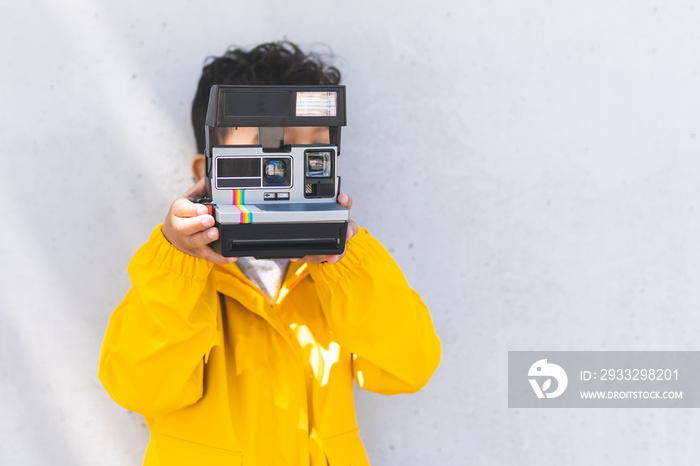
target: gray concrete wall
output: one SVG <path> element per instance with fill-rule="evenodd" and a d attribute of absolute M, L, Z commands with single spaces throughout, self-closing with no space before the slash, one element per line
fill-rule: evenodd
<path fill-rule="evenodd" d="M 694 464 L 700 452 L 698 419 L 694 410 L 516 410 L 507 408 L 507 350 L 698 350 L 700 257 L 700 81 L 700 6 L 697 2 L 603 1 L 352 1 L 164 2 L 31 0 L 0 5 L 0 140 L 2 144 L 0 227 L 0 465 L 138 465 L 149 436 L 141 416 L 124 411 L 107 397 L 96 376 L 100 344 L 110 313 L 130 286 L 125 265 L 176 197 L 190 185 L 189 161 L 195 149 L 187 115 L 202 60 L 233 44 L 246 46 L 285 37 L 323 52 L 329 44 L 348 86 L 349 125 L 344 134 L 344 187 L 354 198 L 353 217 L 386 245 L 431 309 L 443 346 L 443 363 L 428 386 L 417 395 L 386 397 L 357 391 L 360 431 L 374 465 L 483 465 Z"/>

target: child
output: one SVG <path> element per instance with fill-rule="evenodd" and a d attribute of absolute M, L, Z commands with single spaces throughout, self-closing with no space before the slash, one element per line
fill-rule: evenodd
<path fill-rule="evenodd" d="M 413 393 L 425 385 L 440 362 L 440 346 L 427 308 L 408 284 L 390 255 L 367 231 L 350 222 L 345 256 L 309 256 L 297 261 L 223 258 L 207 245 L 219 235 L 205 207 L 192 202 L 203 194 L 204 121 L 209 90 L 213 84 L 297 85 L 338 84 L 340 72 L 288 42 L 262 44 L 250 51 L 232 50 L 205 66 L 191 111 L 199 151 L 192 166 L 197 184 L 173 203 L 163 224 L 155 228 L 148 242 L 137 251 L 128 266 L 132 287 L 111 318 L 102 347 L 99 377 L 115 402 L 144 416 L 152 433 L 144 465 L 369 465 L 356 425 L 352 380 L 364 389 L 383 394 Z M 328 142 L 328 128 L 286 128 L 285 144 Z M 256 128 L 239 128 L 228 132 L 225 143 L 257 144 Z M 343 192 L 337 200 L 349 210 L 353 201 Z"/>

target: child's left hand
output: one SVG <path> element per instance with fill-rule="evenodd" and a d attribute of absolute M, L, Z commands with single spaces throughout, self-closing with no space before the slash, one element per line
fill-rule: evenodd
<path fill-rule="evenodd" d="M 358 231 L 358 225 L 353 220 L 349 220 L 346 241 L 346 248 L 342 255 L 308 255 L 298 259 L 289 259 L 294 262 L 315 263 L 325 262 L 332 264 L 341 260 L 344 256 L 347 249 L 347 243 Z M 346 193 L 340 193 L 338 196 L 338 202 L 347 209 L 350 210 L 352 206 L 352 198 Z"/>

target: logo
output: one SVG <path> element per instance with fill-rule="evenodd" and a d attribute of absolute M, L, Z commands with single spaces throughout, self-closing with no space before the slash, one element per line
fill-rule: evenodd
<path fill-rule="evenodd" d="M 538 398 L 555 398 L 561 395 L 566 389 L 568 382 L 568 378 L 566 372 L 559 365 L 548 363 L 546 359 L 542 359 L 535 362 L 528 371 L 529 381 Z M 556 380 L 556 387 L 554 391 L 549 391 L 552 384 L 552 379 Z M 542 380 L 541 386 L 538 380 Z"/>

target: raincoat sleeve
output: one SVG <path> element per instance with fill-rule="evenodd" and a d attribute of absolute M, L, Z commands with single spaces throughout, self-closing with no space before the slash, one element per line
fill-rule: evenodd
<path fill-rule="evenodd" d="M 152 234 L 148 242 L 139 249 L 131 260 L 128 270 L 133 286 L 111 316 L 102 347 L 99 368 L 99 377 L 111 397 L 123 407 L 147 416 L 168 412 L 194 403 L 201 398 L 203 389 L 203 374 L 205 358 L 211 348 L 217 320 L 215 302 L 208 302 L 202 296 L 213 264 L 205 260 L 184 254 L 166 240 L 159 225 Z"/>
<path fill-rule="evenodd" d="M 441 344 L 435 332 L 429 312 L 417 293 L 409 287 L 401 271 L 385 248 L 364 229 L 360 230 L 348 243 L 346 256 L 336 264 L 312 264 L 310 271 L 325 314 L 335 338 L 341 346 L 353 353 L 353 374 L 356 381 L 363 389 L 384 394 L 411 393 L 419 390 L 427 383 L 440 362 Z"/>

